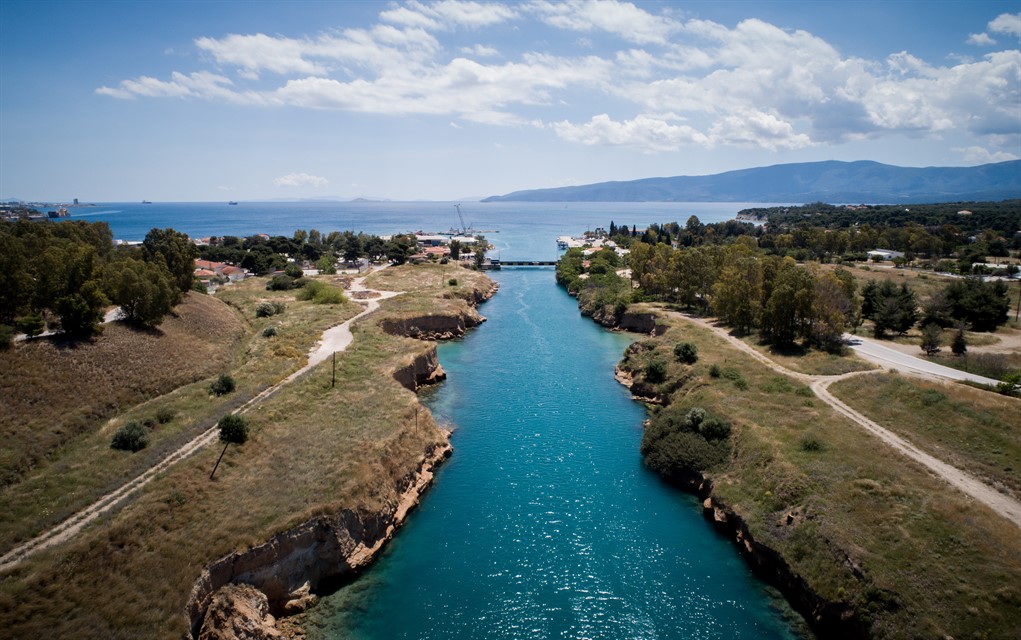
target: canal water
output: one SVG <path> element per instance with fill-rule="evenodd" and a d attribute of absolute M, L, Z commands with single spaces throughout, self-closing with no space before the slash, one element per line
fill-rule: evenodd
<path fill-rule="evenodd" d="M 643 467 L 638 449 L 645 412 L 613 378 L 613 368 L 631 338 L 604 330 L 578 313 L 576 302 L 555 284 L 552 268 L 508 269 L 494 274 L 501 291 L 480 309 L 490 320 L 463 339 L 439 346 L 440 361 L 450 377 L 425 399 L 437 418 L 454 426 L 454 455 L 441 469 L 433 487 L 376 564 L 364 576 L 322 601 L 308 630 L 312 637 L 368 640 L 454 638 L 660 638 L 795 638 L 786 605 L 752 576 L 732 544 L 717 534 L 703 518 L 697 500 L 668 486 Z"/>

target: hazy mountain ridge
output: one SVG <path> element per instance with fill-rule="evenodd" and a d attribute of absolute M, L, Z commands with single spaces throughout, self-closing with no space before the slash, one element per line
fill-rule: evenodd
<path fill-rule="evenodd" d="M 972 167 L 933 167 L 919 168 L 901 167 L 870 161 L 843 162 L 829 161 L 777 165 L 739 170 L 704 176 L 662 177 L 545 189 L 527 190 L 486 198 L 483 202 L 515 201 L 552 202 L 582 201 L 623 202 L 661 201 L 666 202 L 799 202 L 895 203 L 982 200 L 997 200 L 1021 196 L 1021 159 Z"/>

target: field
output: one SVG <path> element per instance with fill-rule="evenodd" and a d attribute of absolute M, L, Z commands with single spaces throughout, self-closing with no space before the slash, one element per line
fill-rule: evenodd
<path fill-rule="evenodd" d="M 777 550 L 813 591 L 830 601 L 849 604 L 860 614 L 874 638 L 945 637 L 1013 637 L 1021 622 L 1021 539 L 1015 526 L 960 494 L 833 411 L 801 383 L 782 376 L 729 345 L 715 333 L 675 317 L 665 335 L 651 340 L 635 367 L 656 359 L 669 363 L 663 389 L 668 390 L 671 402 L 685 409 L 698 406 L 729 419 L 733 426 L 731 456 L 711 472 L 714 498 L 741 516 L 757 541 Z M 673 345 L 684 340 L 698 345 L 699 360 L 691 368 L 674 361 Z M 871 394 L 878 374 L 863 374 L 853 379 L 860 386 L 846 396 Z M 956 387 L 945 391 L 944 411 L 958 400 Z M 709 375 L 714 364 L 722 375 Z M 996 405 L 999 396 L 983 398 Z M 1016 420 L 1011 423 L 1016 443 Z"/>
<path fill-rule="evenodd" d="M 371 510 L 394 500 L 397 481 L 415 470 L 426 448 L 445 438 L 416 397 L 393 378 L 394 370 L 431 348 L 430 343 L 384 333 L 378 326 L 391 301 L 384 302 L 380 311 L 354 326 L 354 342 L 337 357 L 337 385 L 331 387 L 331 362 L 326 361 L 274 395 L 248 414 L 253 433 L 246 445 L 229 447 L 213 482 L 208 477 L 220 448 L 212 446 L 170 469 L 127 506 L 86 529 L 75 541 L 35 555 L 0 580 L 0 626 L 10 638 L 60 637 L 179 638 L 189 625 L 183 611 L 192 585 L 205 565 L 231 551 L 253 546 L 315 515 L 345 508 Z M 301 355 L 314 341 L 314 335 L 359 311 L 357 304 L 315 305 L 278 294 L 288 307 L 281 315 L 255 319 L 254 308 L 270 294 L 258 280 L 220 294 L 251 323 L 236 372 L 240 395 L 249 394 L 295 369 Z M 423 308 L 449 309 L 466 303 L 443 296 L 452 286 L 445 284 L 452 276 L 485 290 L 486 278 L 454 266 L 424 266 L 392 268 L 406 286 L 408 303 Z M 262 337 L 262 330 L 271 323 L 279 330 L 274 338 Z M 273 342 L 290 334 L 291 341 Z"/>

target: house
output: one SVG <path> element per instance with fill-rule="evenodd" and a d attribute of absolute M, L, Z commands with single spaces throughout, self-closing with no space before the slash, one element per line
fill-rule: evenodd
<path fill-rule="evenodd" d="M 904 257 L 904 253 L 896 251 L 883 249 L 877 249 L 866 252 L 870 259 L 878 258 L 882 260 L 892 260 L 899 257 Z"/>

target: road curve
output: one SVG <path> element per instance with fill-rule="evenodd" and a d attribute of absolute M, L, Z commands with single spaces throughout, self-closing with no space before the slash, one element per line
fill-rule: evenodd
<path fill-rule="evenodd" d="M 946 482 L 970 497 L 983 504 L 1021 528 L 1021 501 L 1000 492 L 971 475 L 928 454 L 903 438 L 854 410 L 830 393 L 828 387 L 836 381 L 859 375 L 868 375 L 875 372 L 861 371 L 832 376 L 806 374 L 790 370 L 756 350 L 743 341 L 731 335 L 726 328 L 717 325 L 706 319 L 675 312 L 666 312 L 671 316 L 680 318 L 711 330 L 739 349 L 775 371 L 809 384 L 818 398 L 832 407 L 835 411 L 856 423 L 871 434 L 909 458 L 923 465 Z M 965 373 L 954 369 L 933 365 L 936 369 L 922 371 L 931 378 L 941 376 L 940 369 L 960 375 Z M 898 355 L 930 365 L 929 362 L 886 348 Z M 911 368 L 904 365 L 892 367 L 887 361 L 878 361 L 880 365 L 889 368 Z M 958 380 L 962 378 L 954 377 L 949 379 Z"/>
<path fill-rule="evenodd" d="M 887 368 L 893 368 L 958 381 L 969 381 L 992 386 L 997 385 L 1000 381 L 944 366 L 910 355 L 889 347 L 875 340 L 845 333 L 844 338 L 849 347 L 864 358 Z"/>

